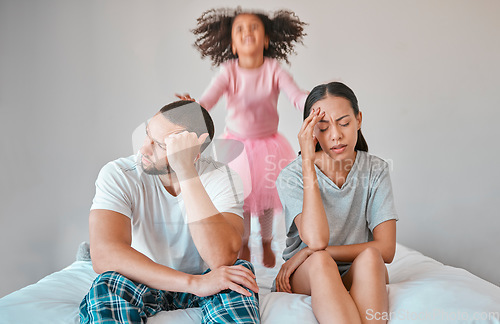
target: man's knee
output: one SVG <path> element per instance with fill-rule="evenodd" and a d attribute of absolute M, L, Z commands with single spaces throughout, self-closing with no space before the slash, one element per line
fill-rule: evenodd
<path fill-rule="evenodd" d="M 235 263 L 234 265 L 241 265 L 249 269 L 255 274 L 255 272 L 253 264 L 251 262 L 244 260 L 238 259 Z"/>
<path fill-rule="evenodd" d="M 80 304 L 80 311 L 82 318 L 82 323 L 87 323 L 89 320 L 89 310 L 95 308 L 101 300 L 101 298 L 106 298 L 116 290 L 116 283 L 121 275 L 119 273 L 112 271 L 107 271 L 97 276 L 93 282 L 91 288 Z"/>
<path fill-rule="evenodd" d="M 116 271 L 106 271 L 98 276 L 94 281 L 91 290 L 94 290 L 93 295 L 100 295 L 105 294 L 108 292 L 117 293 L 126 287 L 132 287 L 137 285 L 137 284 Z"/>
<path fill-rule="evenodd" d="M 125 277 L 119 273 L 115 271 L 106 271 L 97 276 L 95 280 L 93 281 L 96 283 L 107 283 L 116 281 L 121 279 Z"/>

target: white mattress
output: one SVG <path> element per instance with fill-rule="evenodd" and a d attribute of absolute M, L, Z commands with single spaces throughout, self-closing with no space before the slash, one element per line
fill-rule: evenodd
<path fill-rule="evenodd" d="M 444 265 L 398 243 L 395 259 L 388 267 L 391 284 L 387 285 L 389 296 L 390 314 L 367 314 L 367 316 L 390 316 L 390 323 L 491 323 L 500 324 L 500 288 L 471 274 L 465 270 Z M 0 299 L 0 323 L 45 323 L 58 324 L 79 323 L 78 308 L 80 302 L 89 289 L 96 274 L 92 269 L 90 262 L 76 261 L 65 269 L 47 276 L 38 282 L 15 292 Z M 253 246 L 254 256 L 252 260 L 256 268 L 258 283 L 260 287 L 260 307 L 262 323 L 295 323 L 300 324 L 317 323 L 311 309 L 311 298 L 304 295 L 270 292 L 271 285 L 282 261 L 278 256 L 279 263 L 275 269 L 268 269 L 259 264 L 260 253 L 258 246 L 255 242 Z M 187 324 L 200 323 L 202 314 L 198 308 L 168 312 L 162 312 L 147 321 L 152 324 L 171 323 Z M 283 235 L 276 235 L 281 238 L 275 241 L 272 247 L 277 251 L 281 251 L 284 243 Z M 258 234 L 252 232 L 252 239 L 256 239 Z"/>

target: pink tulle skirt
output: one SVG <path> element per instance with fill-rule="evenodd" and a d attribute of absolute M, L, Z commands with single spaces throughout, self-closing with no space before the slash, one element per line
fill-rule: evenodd
<path fill-rule="evenodd" d="M 243 143 L 243 151 L 233 160 L 228 163 L 231 168 L 239 174 L 243 182 L 245 195 L 244 206 L 244 211 L 249 212 L 255 215 L 261 214 L 264 210 L 272 208 L 279 212 L 283 209 L 276 189 L 275 182 L 281 170 L 291 162 L 296 156 L 291 146 L 285 137 L 278 133 L 268 137 L 247 139 L 239 137 L 231 133 L 227 132 L 223 136 L 224 139 L 229 139 L 238 141 Z"/>

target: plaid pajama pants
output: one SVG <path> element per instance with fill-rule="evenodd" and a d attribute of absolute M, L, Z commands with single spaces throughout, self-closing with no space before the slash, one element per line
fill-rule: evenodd
<path fill-rule="evenodd" d="M 146 323 L 148 318 L 163 310 L 167 311 L 195 307 L 201 307 L 202 313 L 202 324 L 209 323 L 260 323 L 258 295 L 252 292 L 252 296 L 248 297 L 229 290 L 207 297 L 199 297 L 189 293 L 164 291 L 150 288 L 144 285 L 130 280 L 116 272 L 105 272 L 97 277 L 88 293 L 80 304 L 80 323 L 98 323 L 102 324 L 115 323 Z M 252 264 L 243 260 L 238 260 L 234 265 L 242 265 L 254 271 Z"/>

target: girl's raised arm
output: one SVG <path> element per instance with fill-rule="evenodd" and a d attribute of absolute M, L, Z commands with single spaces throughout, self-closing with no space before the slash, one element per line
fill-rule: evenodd
<path fill-rule="evenodd" d="M 227 89 L 229 80 L 229 75 L 227 70 L 222 66 L 220 73 L 213 78 L 210 84 L 203 94 L 199 101 L 200 105 L 209 111 L 214 107 L 222 96 L 223 96 Z"/>
<path fill-rule="evenodd" d="M 302 112 L 304 110 L 304 106 L 306 98 L 307 98 L 308 92 L 304 91 L 298 87 L 295 81 L 291 75 L 285 70 L 281 69 L 278 75 L 278 85 L 281 91 L 284 91 L 290 101 L 294 106 L 298 110 Z"/>

